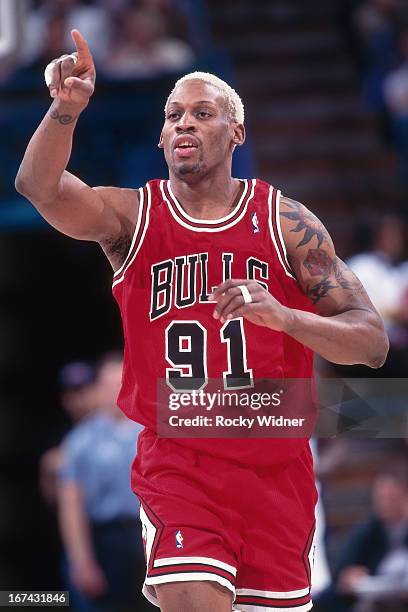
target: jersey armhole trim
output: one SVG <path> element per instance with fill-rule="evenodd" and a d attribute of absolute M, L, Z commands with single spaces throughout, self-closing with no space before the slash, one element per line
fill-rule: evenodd
<path fill-rule="evenodd" d="M 285 274 L 296 281 L 296 279 L 290 266 L 288 261 L 286 247 L 283 238 L 280 222 L 280 205 L 281 191 L 270 186 L 268 199 L 269 217 L 269 224 L 270 234 L 279 260 L 285 272 Z"/>
<path fill-rule="evenodd" d="M 144 189 L 139 187 L 139 202 L 138 213 L 134 230 L 130 247 L 121 267 L 114 273 L 113 277 L 119 276 L 124 269 L 131 255 L 134 248 L 139 229 L 142 217 L 142 211 L 144 203 Z"/>
<path fill-rule="evenodd" d="M 112 286 L 113 287 L 123 281 L 126 272 L 133 262 L 143 243 L 146 232 L 148 227 L 151 202 L 151 189 L 148 182 L 144 188 L 139 188 L 139 207 L 137 220 L 130 248 L 123 264 L 113 275 L 114 279 Z"/>

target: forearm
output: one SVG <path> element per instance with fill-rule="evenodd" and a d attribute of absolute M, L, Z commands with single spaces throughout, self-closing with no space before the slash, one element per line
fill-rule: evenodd
<path fill-rule="evenodd" d="M 346 365 L 363 364 L 373 368 L 381 367 L 385 360 L 389 345 L 381 320 L 373 313 L 363 310 L 351 310 L 334 316 L 328 317 L 293 309 L 287 309 L 287 324 L 284 329 L 286 333 L 301 343 L 307 346 L 327 360 L 337 364 Z"/>
<path fill-rule="evenodd" d="M 62 177 L 71 156 L 73 134 L 80 112 L 80 108 L 56 99 L 34 134 L 30 141 L 19 169 L 16 180 L 16 189 L 36 204 L 53 200 L 59 193 Z"/>
<path fill-rule="evenodd" d="M 94 548 L 92 542 L 90 526 L 89 521 L 87 517 L 76 486 L 62 484 L 60 488 L 58 497 L 59 501 L 58 508 L 59 522 L 61 535 L 68 558 L 72 564 L 79 564 L 94 559 Z"/>

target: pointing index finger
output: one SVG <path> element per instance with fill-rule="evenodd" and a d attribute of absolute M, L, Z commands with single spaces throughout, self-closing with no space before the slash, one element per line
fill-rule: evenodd
<path fill-rule="evenodd" d="M 71 32 L 71 36 L 76 47 L 78 55 L 78 60 L 80 60 L 91 56 L 90 50 L 87 41 L 77 29 L 73 29 Z"/>

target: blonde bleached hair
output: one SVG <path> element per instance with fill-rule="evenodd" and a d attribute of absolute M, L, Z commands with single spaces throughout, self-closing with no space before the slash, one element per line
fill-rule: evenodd
<path fill-rule="evenodd" d="M 244 124 L 245 115 L 243 102 L 237 92 L 233 88 L 220 78 L 210 73 L 200 72 L 196 71 L 188 74 L 179 79 L 175 84 L 173 89 L 167 99 L 164 111 L 166 113 L 170 98 L 179 85 L 191 80 L 198 80 L 209 84 L 219 90 L 225 101 L 231 120 L 240 124 Z"/>

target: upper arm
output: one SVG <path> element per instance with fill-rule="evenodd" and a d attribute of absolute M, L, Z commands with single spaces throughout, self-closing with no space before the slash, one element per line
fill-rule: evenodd
<path fill-rule="evenodd" d="M 280 208 L 280 217 L 282 232 L 286 247 L 290 265 L 297 280 L 304 293 L 310 298 L 315 305 L 317 313 L 326 316 L 332 316 L 355 309 L 377 313 L 362 284 L 359 280 L 343 261 L 336 256 L 334 245 L 329 233 L 318 218 L 300 203 L 286 197 L 281 197 Z"/>
<path fill-rule="evenodd" d="M 65 170 L 60 182 L 57 195 L 50 201 L 34 202 L 42 216 L 54 227 L 61 232 L 76 239 L 99 241 L 112 240 L 130 232 L 136 217 L 138 200 L 135 190 L 110 187 L 91 187 L 78 178 Z"/>

